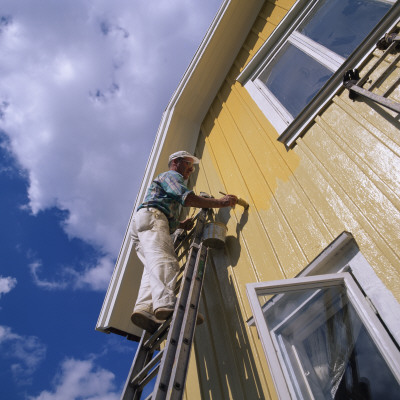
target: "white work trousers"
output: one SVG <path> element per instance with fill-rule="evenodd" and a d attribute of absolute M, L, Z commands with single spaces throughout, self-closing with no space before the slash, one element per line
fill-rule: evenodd
<path fill-rule="evenodd" d="M 162 212 L 155 208 L 142 208 L 135 215 L 133 219 L 131 234 L 133 239 L 137 254 L 144 266 L 140 287 L 134 311 L 143 310 L 150 312 L 154 311 L 160 307 L 166 307 L 174 306 L 175 302 L 174 290 L 179 269 L 179 265 L 175 254 L 172 237 L 169 232 L 169 226 L 167 218 Z"/>

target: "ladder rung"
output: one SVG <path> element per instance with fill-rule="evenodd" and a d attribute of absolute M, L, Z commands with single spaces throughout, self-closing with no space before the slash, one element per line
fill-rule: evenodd
<path fill-rule="evenodd" d="M 181 274 L 185 269 L 186 265 L 182 265 L 184 266 L 181 266 L 179 271 L 178 274 Z"/>
<path fill-rule="evenodd" d="M 391 61 L 385 68 L 383 72 L 372 82 L 368 88 L 369 91 L 371 91 L 376 87 L 380 85 L 387 77 L 396 67 L 397 64 L 400 59 L 400 54 Z M 359 86 L 358 83 L 357 86 Z"/>
<path fill-rule="evenodd" d="M 179 244 L 175 249 L 175 252 L 178 252 L 183 246 L 183 245 L 187 243 L 192 236 L 194 232 L 194 229 L 192 229 Z"/>
<path fill-rule="evenodd" d="M 393 84 L 389 86 L 385 92 L 384 92 L 382 96 L 385 97 L 387 97 L 400 83 L 400 77 L 394 82 L 393 83 Z"/>
<path fill-rule="evenodd" d="M 139 390 L 141 390 L 157 375 L 160 365 L 161 364 L 158 364 L 140 383 L 137 387 L 138 387 Z"/>
<path fill-rule="evenodd" d="M 163 341 L 168 332 L 168 328 L 170 324 L 172 316 L 171 317 L 167 319 L 155 333 L 143 344 L 143 348 L 148 349 L 152 349 L 154 346 L 154 344 L 159 345 L 159 343 Z"/>
<path fill-rule="evenodd" d="M 188 254 L 188 250 L 182 253 L 178 256 L 177 257 L 178 262 L 182 260 L 184 256 Z"/>
<path fill-rule="evenodd" d="M 177 281 L 177 285 L 174 291 L 174 293 L 176 296 L 179 292 L 180 286 L 181 286 L 182 278 L 179 278 Z"/>
<path fill-rule="evenodd" d="M 378 59 L 359 81 L 358 83 L 357 81 L 357 86 L 361 86 L 360 87 L 367 81 L 369 77 L 375 70 L 385 58 L 387 54 L 389 54 L 391 51 L 397 44 L 396 42 L 393 42 L 384 52 L 380 58 L 378 58 Z"/>
<path fill-rule="evenodd" d="M 142 380 L 147 374 L 161 359 L 163 351 L 160 351 L 156 356 L 151 359 L 149 363 L 147 363 L 143 369 L 132 379 L 131 383 L 134 387 L 138 387 L 142 385 Z"/>

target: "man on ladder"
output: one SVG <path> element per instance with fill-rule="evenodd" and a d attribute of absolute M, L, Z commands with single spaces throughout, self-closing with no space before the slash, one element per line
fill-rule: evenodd
<path fill-rule="evenodd" d="M 137 299 L 131 318 L 132 322 L 139 327 L 151 333 L 155 332 L 163 321 L 173 313 L 176 299 L 174 292 L 179 267 L 175 253 L 171 234 L 178 228 L 191 229 L 193 222 L 190 218 L 183 221 L 179 221 L 181 206 L 204 208 L 219 208 L 233 206 L 237 203 L 238 199 L 235 195 L 225 195 L 219 199 L 207 198 L 195 195 L 193 191 L 188 189 L 185 182 L 194 170 L 194 165 L 199 163 L 199 159 L 185 151 L 179 151 L 170 155 L 168 164 L 169 170 L 157 176 L 152 182 L 149 187 L 143 203 L 138 208 L 133 218 L 131 234 L 138 257 L 144 265 L 144 269 Z"/>

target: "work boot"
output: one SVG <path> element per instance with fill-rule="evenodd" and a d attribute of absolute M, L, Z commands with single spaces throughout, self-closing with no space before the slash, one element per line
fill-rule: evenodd
<path fill-rule="evenodd" d="M 155 315 L 157 319 L 163 321 L 169 318 L 172 314 L 174 310 L 174 307 L 169 306 L 166 307 L 159 307 L 159 308 L 155 310 Z M 196 325 L 201 325 L 204 321 L 204 317 L 199 311 L 197 315 Z"/>
<path fill-rule="evenodd" d="M 169 318 L 172 314 L 174 310 L 174 306 L 167 306 L 165 307 L 160 307 L 155 310 L 155 316 L 158 320 L 162 320 L 163 321 Z"/>
<path fill-rule="evenodd" d="M 137 326 L 143 329 L 152 334 L 155 333 L 163 321 L 158 320 L 155 316 L 155 315 L 147 311 L 143 310 L 137 310 L 132 313 L 131 317 L 131 321 Z"/>

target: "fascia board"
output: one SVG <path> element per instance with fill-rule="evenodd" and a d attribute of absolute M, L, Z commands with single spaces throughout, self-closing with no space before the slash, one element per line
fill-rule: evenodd
<path fill-rule="evenodd" d="M 108 332 L 112 327 L 137 337 L 139 332 L 134 328 L 133 324 L 127 325 L 132 307 L 136 298 L 140 280 L 131 281 L 130 295 L 131 299 L 124 312 L 115 312 L 121 294 L 121 289 L 132 274 L 132 268 L 136 276 L 141 276 L 142 267 L 137 259 L 128 266 L 128 260 L 133 252 L 129 232 L 132 219 L 137 205 L 142 201 L 145 192 L 153 177 L 165 169 L 169 154 L 180 149 L 194 151 L 198 137 L 200 125 L 234 61 L 264 2 L 260 0 L 225 0 L 214 19 L 203 40 L 171 99 L 163 115 L 146 167 L 140 189 L 135 202 L 117 261 L 103 304 L 96 327 L 98 331 Z"/>

